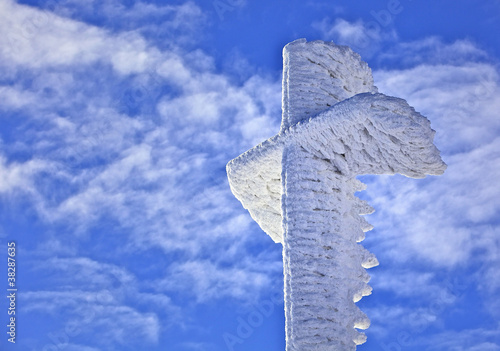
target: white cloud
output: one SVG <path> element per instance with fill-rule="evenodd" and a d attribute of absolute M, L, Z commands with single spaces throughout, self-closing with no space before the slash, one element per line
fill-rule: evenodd
<path fill-rule="evenodd" d="M 363 308 L 363 312 L 369 316 L 371 323 L 368 333 L 371 334 L 376 335 L 380 338 L 387 339 L 392 337 L 397 338 L 396 332 L 403 330 L 411 331 L 413 333 L 415 328 L 420 331 L 427 328 L 436 321 L 436 315 L 427 308 L 417 308 L 406 305 L 379 305 L 375 307 L 371 307 Z"/>
<path fill-rule="evenodd" d="M 424 63 L 441 64 L 463 63 L 487 59 L 488 55 L 485 51 L 477 47 L 477 45 L 469 39 L 459 39 L 451 43 L 444 42 L 442 38 L 432 36 L 426 38 L 410 42 L 398 42 L 392 47 L 380 53 L 379 57 L 383 60 L 396 60 L 398 64 L 413 65 Z"/>
<path fill-rule="evenodd" d="M 110 344 L 129 345 L 134 342 L 139 345 L 150 344 L 157 344 L 161 328 L 158 317 L 152 313 L 142 313 L 128 307 L 122 306 L 112 306 L 110 307 L 96 308 L 96 315 L 95 320 L 92 324 L 95 329 L 102 331 L 101 339 L 105 340 L 104 344 Z M 131 339 L 132 333 L 136 339 Z"/>
<path fill-rule="evenodd" d="M 48 11 L 43 11 L 23 5 L 19 5 L 10 0 L 2 2 L 0 6 L 0 31 L 7 34 L 0 37 L 0 54 L 3 59 L 3 65 L 27 67 L 33 69 L 49 66 L 74 65 L 87 65 L 102 61 L 110 63 L 118 74 L 128 74 L 142 72 L 153 62 L 159 59 L 159 52 L 153 49 L 149 49 L 145 40 L 135 32 L 126 32 L 115 35 L 111 34 L 105 30 L 79 22 L 60 17 Z"/>
<path fill-rule="evenodd" d="M 420 301 L 430 301 L 441 300 L 450 303 L 454 301 L 456 297 L 450 284 L 446 284 L 436 278 L 434 273 L 426 272 L 419 272 L 416 270 L 408 268 L 407 270 L 391 270 L 391 272 L 375 273 L 372 274 L 372 282 L 371 284 L 376 291 L 389 291 L 397 296 L 410 297 L 419 297 Z"/>
<path fill-rule="evenodd" d="M 37 160 L 29 160 L 25 162 L 8 162 L 5 156 L 0 154 L 0 194 L 4 193 L 8 193 L 15 190 L 26 192 L 36 192 L 36 188 L 34 185 L 33 180 L 38 173 L 50 169 L 50 164 Z"/>
<path fill-rule="evenodd" d="M 445 159 L 450 167 L 440 179 L 430 179 L 424 182 L 400 178 L 392 179 L 389 186 L 387 180 L 376 180 L 368 187 L 368 195 L 379 212 L 371 217 L 370 221 L 383 233 L 377 246 L 388 256 L 406 262 L 414 257 L 443 266 L 453 267 L 464 265 L 472 260 L 482 262 L 490 262 L 495 259 L 493 252 L 499 248 L 495 238 L 497 229 L 495 216 L 499 209 L 497 199 L 500 194 L 496 187 L 492 187 L 491 180 L 500 177 L 500 160 L 496 151 L 500 147 L 499 140 L 475 150 L 450 156 Z M 484 254 L 478 257 L 474 256 L 478 249 Z"/>
<path fill-rule="evenodd" d="M 1 109 L 17 109 L 21 108 L 25 106 L 34 104 L 37 100 L 36 95 L 31 92 L 19 89 L 15 87 L 9 86 L 0 86 L 0 98 L 2 101 Z"/>
<path fill-rule="evenodd" d="M 379 51 L 382 43 L 389 42 L 393 42 L 397 39 L 397 35 L 392 26 L 381 26 L 374 21 L 366 22 L 361 19 L 353 22 L 341 18 L 337 18 L 333 21 L 327 17 L 322 20 L 312 23 L 312 27 L 319 32 L 323 40 L 332 41 L 340 45 L 348 45 L 356 52 L 360 53 L 364 59 L 370 58 L 375 52 Z"/>
<path fill-rule="evenodd" d="M 56 7 L 58 15 L 8 1 L 2 4 L 5 20 L 0 26 L 11 26 L 13 35 L 18 35 L 23 22 L 40 17 L 38 30 L 18 40 L 17 52 L 3 51 L 1 67 L 5 70 L 18 70 L 21 83 L 0 90 L 9 102 L 3 106 L 8 115 L 18 109 L 30 117 L 21 120 L 15 137 L 18 148 L 30 154 L 32 159 L 21 164 L 10 161 L 15 143 L 6 145 L 0 176 L 6 180 L 1 186 L 31 189 L 31 202 L 43 223 L 56 226 L 69 236 L 51 233 L 44 236 L 52 245 L 41 240 L 37 249 L 68 256 L 77 255 L 76 244 L 88 238 L 94 226 L 102 220 L 112 220 L 124 234 L 118 254 L 160 248 L 167 255 L 176 252 L 181 254 L 185 263 L 171 268 L 164 278 L 186 291 L 195 291 L 196 299 L 206 301 L 223 296 L 243 300 L 251 298 L 269 283 L 269 272 L 261 272 L 247 262 L 232 269 L 225 268 L 228 263 L 248 254 L 245 243 L 268 239 L 265 235 L 254 237 L 255 225 L 230 193 L 225 172 L 227 161 L 279 131 L 281 100 L 279 79 L 251 75 L 241 84 L 234 83 L 226 76 L 215 71 L 212 57 L 198 50 L 187 52 L 178 48 L 154 46 L 138 32 L 122 32 L 99 28 L 63 16 L 74 16 L 68 3 Z M 88 289 L 109 289 L 118 306 L 130 309 L 121 299 L 130 290 L 113 288 L 109 284 L 116 279 L 102 271 L 107 268 L 111 272 L 118 268 L 81 258 L 67 258 L 49 261 L 62 267 L 52 282 L 77 286 L 87 276 L 93 276 Z M 143 299 L 174 310 L 167 294 L 136 291 Z M 174 10 L 179 21 L 196 8 L 191 2 Z M 61 296 L 69 307 L 89 292 L 82 292 L 74 296 Z M 261 258 L 265 264 L 281 263 L 280 258 L 263 254 Z M 41 307 L 60 292 L 48 292 L 46 300 L 31 305 Z M 121 16 L 132 16 L 130 9 L 121 9 Z M 133 286 L 137 278 L 123 272 Z M 182 271 L 192 277 L 186 285 Z M 135 314 L 132 310 L 120 310 L 125 314 Z M 156 10 L 144 5 L 142 11 Z M 51 166 L 49 171 L 41 167 L 47 164 Z M 0 39 L 0 45 L 5 44 L 6 38 Z"/>
<path fill-rule="evenodd" d="M 214 299 L 219 299 L 228 297 L 237 299 L 248 300 L 251 295 L 255 300 L 259 295 L 260 290 L 271 285 L 269 276 L 269 272 L 276 269 L 276 265 L 265 269 L 259 268 L 260 264 L 256 265 L 249 264 L 232 266 L 226 268 L 218 267 L 210 261 L 188 261 L 171 267 L 171 271 L 165 280 L 155 284 L 161 290 L 174 291 L 180 288 L 184 289 L 194 295 L 198 302 L 205 302 Z"/>
<path fill-rule="evenodd" d="M 353 23 L 347 21 L 339 17 L 333 24 L 329 23 L 327 19 L 323 19 L 323 21 L 314 25 L 318 29 L 322 31 L 324 36 L 333 38 L 337 37 L 339 42 L 345 42 L 360 43 L 365 40 L 367 40 L 364 26 L 362 21 L 360 20 Z M 378 39 L 380 36 L 376 35 L 375 39 Z"/>
<path fill-rule="evenodd" d="M 69 257 L 67 258 L 54 258 L 46 259 L 36 264 L 33 271 L 38 272 L 42 271 L 51 276 L 52 281 L 54 285 L 63 288 L 66 284 L 70 284 L 74 286 L 78 286 L 83 283 L 88 290 L 115 289 L 128 287 L 132 288 L 136 283 L 135 277 L 123 268 L 118 266 L 95 261 L 85 257 Z"/>
<path fill-rule="evenodd" d="M 46 11 L 51 11 L 60 16 L 83 22 L 99 22 L 109 30 L 115 32 L 124 32 L 132 30 L 150 38 L 161 39 L 166 46 L 170 46 L 174 40 L 176 44 L 190 44 L 198 42 L 201 36 L 201 30 L 207 23 L 207 19 L 201 8 L 192 1 L 188 1 L 178 4 L 156 4 L 138 1 L 132 4 L 117 0 L 88 1 L 70 0 L 55 1 L 51 0 L 39 5 Z"/>
<path fill-rule="evenodd" d="M 142 291 L 143 285 L 138 283 L 138 279 L 123 268 L 115 265 L 95 261 L 85 257 L 53 258 L 47 260 L 35 258 L 36 263 L 32 269 L 34 274 L 44 271 L 45 280 L 39 286 L 46 284 L 50 290 L 41 290 L 24 291 L 21 297 L 25 312 L 30 314 L 35 320 L 40 316 L 49 315 L 57 316 L 59 322 L 52 325 L 53 329 L 47 336 L 49 340 L 47 344 L 68 343 L 85 340 L 87 347 L 95 346 L 106 349 L 113 349 L 118 345 L 134 345 L 157 344 L 160 336 L 160 331 L 175 322 L 179 312 L 167 295 Z M 160 323 L 160 316 L 168 316 L 167 320 Z M 76 331 L 69 333 L 64 331 L 69 329 Z"/>
<path fill-rule="evenodd" d="M 90 347 L 79 344 L 64 344 L 64 343 L 61 345 L 65 345 L 64 348 L 65 350 L 70 351 L 99 351 L 99 349 L 97 348 Z M 57 343 L 56 346 L 58 345 Z"/>
<path fill-rule="evenodd" d="M 498 341 L 498 334 L 500 331 L 497 326 L 492 326 L 491 329 L 482 328 L 474 329 L 468 329 L 459 331 L 447 331 L 431 336 L 427 336 L 424 338 L 419 338 L 418 342 L 429 351 L 439 350 L 474 351 L 496 351 L 500 350 L 500 345 Z"/>

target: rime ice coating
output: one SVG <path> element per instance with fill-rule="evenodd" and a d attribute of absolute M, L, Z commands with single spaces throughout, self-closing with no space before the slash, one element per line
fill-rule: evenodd
<path fill-rule="evenodd" d="M 311 117 L 323 111 L 337 103 L 357 94 L 365 92 L 377 92 L 377 88 L 373 84 L 371 71 L 366 62 L 362 61 L 359 55 L 346 46 L 339 46 L 330 42 L 316 41 L 307 43 L 305 39 L 300 39 L 286 45 L 283 51 L 284 68 L 283 73 L 283 97 L 282 101 L 283 115 L 281 129 L 283 131 L 300 121 Z"/>
<path fill-rule="evenodd" d="M 442 174 L 446 167 L 433 143 L 434 133 L 428 120 L 418 113 L 403 100 L 377 93 L 369 67 L 349 48 L 319 41 L 307 42 L 302 39 L 288 44 L 284 50 L 283 99 L 283 119 L 280 133 L 229 162 L 227 168 L 231 190 L 261 227 L 275 242 L 283 243 L 286 331 L 286 351 L 329 350 L 344 351 L 355 350 L 357 345 L 365 342 L 366 337 L 355 329 L 368 329 L 369 320 L 354 303 L 370 293 L 369 276 L 364 269 L 378 265 L 378 260 L 358 243 L 364 239 L 364 233 L 372 228 L 361 215 L 372 213 L 372 208 L 353 194 L 365 188 L 355 177 L 362 174 L 400 174 L 415 178 Z"/>

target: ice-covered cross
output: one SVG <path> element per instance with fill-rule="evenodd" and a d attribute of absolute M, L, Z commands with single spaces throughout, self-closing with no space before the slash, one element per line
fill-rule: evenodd
<path fill-rule="evenodd" d="M 355 176 L 366 174 L 401 174 L 414 178 L 443 174 L 446 167 L 433 143 L 434 134 L 429 121 L 401 99 L 377 93 L 370 69 L 350 48 L 323 41 L 307 42 L 301 39 L 288 44 L 283 51 L 284 63 L 283 78 L 282 123 L 280 133 L 229 162 L 227 168 L 231 190 L 263 230 L 275 241 L 283 244 L 286 333 L 286 351 L 326 350 L 350 351 L 366 341 L 366 336 L 355 329 L 367 329 L 369 320 L 354 303 L 371 293 L 365 269 L 378 265 L 377 259 L 358 243 L 364 239 L 364 232 L 373 228 L 360 215 L 372 213 L 374 209 L 353 194 L 366 188 Z"/>

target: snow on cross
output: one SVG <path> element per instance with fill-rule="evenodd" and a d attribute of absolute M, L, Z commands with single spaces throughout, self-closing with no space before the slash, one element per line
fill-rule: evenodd
<path fill-rule="evenodd" d="M 372 292 L 365 269 L 378 265 L 378 260 L 358 243 L 364 239 L 364 232 L 373 229 L 360 215 L 370 214 L 374 209 L 353 194 L 366 187 L 354 177 L 365 174 L 401 174 L 414 178 L 442 174 L 446 168 L 433 141 L 435 132 L 430 128 L 430 122 L 401 99 L 380 94 L 374 85 L 370 67 L 349 48 L 328 42 L 300 39 L 286 45 L 283 51 L 284 64 L 283 77 L 282 123 L 280 133 L 227 163 L 227 172 L 232 192 L 250 213 L 252 217 L 273 240 L 283 244 L 286 333 L 286 351 L 326 350 L 347 351 L 366 341 L 366 336 L 356 329 L 368 329 L 369 319 L 354 303 Z"/>

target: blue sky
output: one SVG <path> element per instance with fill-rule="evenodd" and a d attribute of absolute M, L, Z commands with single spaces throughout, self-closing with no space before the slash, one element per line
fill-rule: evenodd
<path fill-rule="evenodd" d="M 379 92 L 403 98 L 428 118 L 437 132 L 435 142 L 449 168 L 443 176 L 416 180 L 397 176 L 361 177 L 369 188 L 361 194 L 377 211 L 367 218 L 375 226 L 363 244 L 379 258 L 380 266 L 370 270 L 374 293 L 358 303 L 371 319 L 367 342 L 357 350 L 411 350 L 500 351 L 500 219 L 500 115 L 500 0 L 423 2 L 415 1 L 262 1 L 258 0 L 182 1 L 89 0 L 33 1 L 0 0 L 0 256 L 6 261 L 7 241 L 17 241 L 18 331 L 16 346 L 9 345 L 5 331 L 0 339 L 1 350 L 89 351 L 104 350 L 242 350 L 284 350 L 281 248 L 262 232 L 230 192 L 225 173 L 226 162 L 278 132 L 281 119 L 281 49 L 287 42 L 300 38 L 329 40 L 352 46 L 371 65 Z M 7 298 L 0 300 L 0 320 L 7 325 Z"/>

